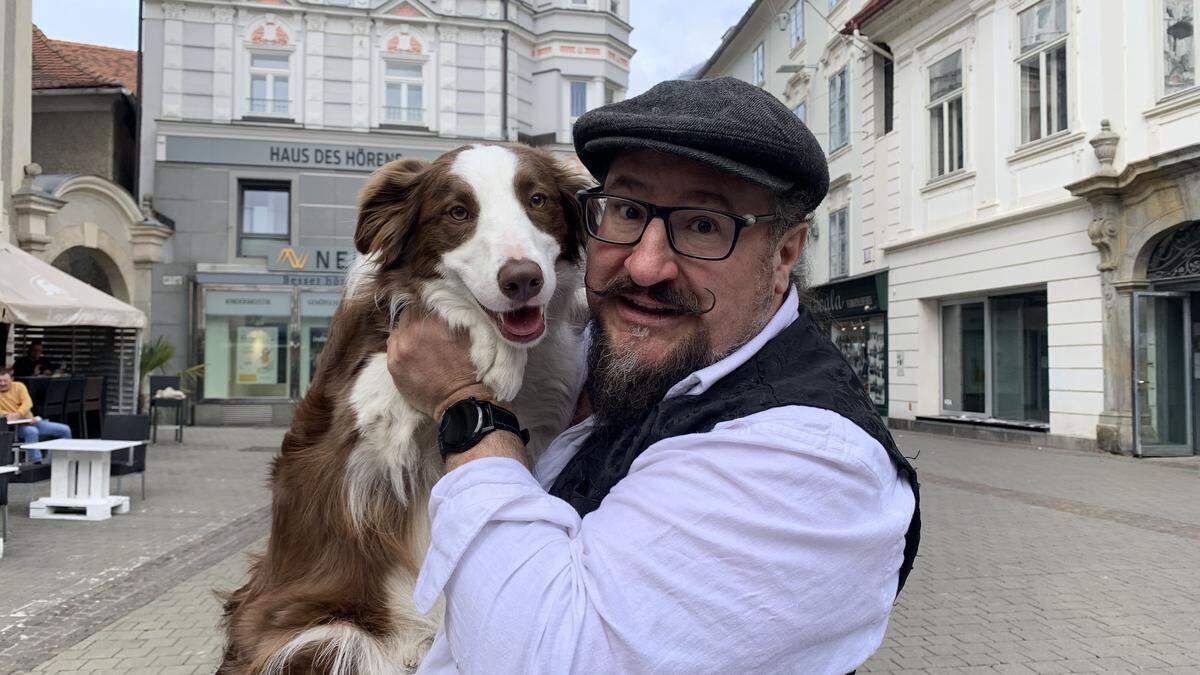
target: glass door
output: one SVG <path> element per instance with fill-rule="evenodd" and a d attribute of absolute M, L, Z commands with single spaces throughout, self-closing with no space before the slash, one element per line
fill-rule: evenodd
<path fill-rule="evenodd" d="M 1182 293 L 1154 292 L 1134 292 L 1132 300 L 1133 349 L 1133 428 L 1136 452 L 1140 456 L 1175 456 L 1192 454 L 1191 378 L 1190 311 L 1189 295 Z"/>

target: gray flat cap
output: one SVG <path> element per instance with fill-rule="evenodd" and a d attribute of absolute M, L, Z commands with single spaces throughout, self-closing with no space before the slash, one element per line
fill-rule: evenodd
<path fill-rule="evenodd" d="M 824 152 L 807 127 L 781 102 L 761 88 L 731 77 L 694 81 L 682 80 L 662 82 L 639 96 L 594 109 L 581 116 L 574 125 L 574 145 L 581 162 L 598 180 L 603 181 L 613 157 L 621 150 L 636 148 L 650 149 L 695 160 L 775 191 L 797 190 L 805 194 L 806 211 L 814 210 L 828 192 L 829 176 Z"/>

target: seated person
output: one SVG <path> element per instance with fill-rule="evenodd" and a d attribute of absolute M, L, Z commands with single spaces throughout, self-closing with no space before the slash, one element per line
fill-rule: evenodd
<path fill-rule="evenodd" d="M 5 369 L 0 372 L 0 412 L 9 420 L 33 418 L 34 422 L 17 428 L 21 443 L 35 443 L 41 440 L 48 440 L 56 438 L 72 438 L 71 430 L 67 425 L 48 421 L 34 416 L 32 412 L 32 402 L 25 384 L 13 380 L 12 369 Z M 41 462 L 43 454 L 40 450 L 31 449 L 28 454 L 32 462 Z"/>
<path fill-rule="evenodd" d="M 45 376 L 52 375 L 56 368 L 56 364 L 43 355 L 43 343 L 39 340 L 33 340 L 28 346 L 26 355 L 15 359 L 12 369 L 14 377 Z"/>

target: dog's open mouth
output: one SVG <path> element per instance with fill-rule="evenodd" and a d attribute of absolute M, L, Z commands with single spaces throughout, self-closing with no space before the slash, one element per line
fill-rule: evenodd
<path fill-rule="evenodd" d="M 528 306 L 511 311 L 499 313 L 495 312 L 487 312 L 496 323 L 500 332 L 504 338 L 512 342 L 519 343 L 531 342 L 537 339 L 545 332 L 546 326 L 544 314 L 541 306 Z"/>

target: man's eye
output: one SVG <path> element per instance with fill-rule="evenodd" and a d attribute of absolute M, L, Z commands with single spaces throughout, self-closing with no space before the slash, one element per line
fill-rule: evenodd
<path fill-rule="evenodd" d="M 452 218 L 459 221 L 467 220 L 469 214 L 468 210 L 462 206 L 455 206 L 449 212 Z"/>
<path fill-rule="evenodd" d="M 642 216 L 642 211 L 634 206 L 624 206 L 621 211 L 623 217 L 629 220 L 640 220 Z"/>
<path fill-rule="evenodd" d="M 695 233 L 704 235 L 711 234 L 715 234 L 719 232 L 719 226 L 712 220 L 704 218 L 699 218 L 691 222 L 690 227 Z"/>

